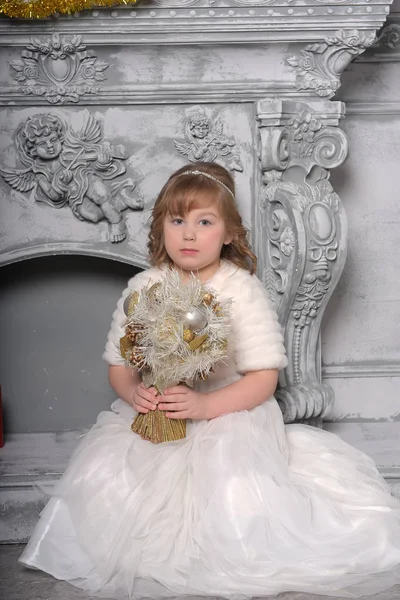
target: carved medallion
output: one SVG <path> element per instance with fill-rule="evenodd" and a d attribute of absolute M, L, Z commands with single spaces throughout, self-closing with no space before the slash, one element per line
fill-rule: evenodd
<path fill-rule="evenodd" d="M 21 84 L 20 91 L 28 95 L 43 96 L 51 104 L 77 103 L 82 96 L 99 92 L 98 82 L 106 80 L 104 72 L 108 67 L 107 63 L 98 61 L 96 57 L 82 42 L 81 36 L 75 35 L 70 39 L 66 36 L 61 38 L 59 33 L 53 33 L 52 37 L 42 41 L 38 38 L 32 38 L 30 42 L 21 53 L 22 61 L 14 61 L 10 64 L 12 77 Z"/>

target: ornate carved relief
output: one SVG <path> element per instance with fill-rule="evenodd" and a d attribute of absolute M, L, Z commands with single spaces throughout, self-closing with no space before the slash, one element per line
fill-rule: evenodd
<path fill-rule="evenodd" d="M 381 47 L 386 46 L 392 50 L 399 49 L 400 47 L 400 25 L 395 24 L 391 24 L 384 28 L 373 47 Z"/>
<path fill-rule="evenodd" d="M 331 98 L 340 86 L 340 76 L 345 69 L 352 60 L 373 44 L 376 35 L 371 32 L 366 33 L 355 30 L 351 31 L 338 30 L 333 38 L 327 38 L 321 43 L 308 44 L 301 52 L 301 57 L 293 56 L 286 59 L 292 71 L 296 74 L 296 86 L 298 90 L 312 90 L 320 96 Z"/>
<path fill-rule="evenodd" d="M 44 96 L 49 103 L 54 104 L 77 103 L 82 95 L 99 92 L 97 83 L 106 79 L 104 72 L 108 67 L 107 63 L 98 61 L 96 57 L 82 42 L 81 36 L 75 35 L 69 40 L 65 35 L 62 39 L 59 33 L 53 33 L 52 37 L 42 41 L 34 37 L 21 53 L 22 61 L 11 61 L 11 73 L 14 79 L 21 84 L 20 91 L 27 95 Z"/>
<path fill-rule="evenodd" d="M 345 136 L 334 124 L 338 122 L 337 113 L 339 103 L 327 103 L 322 108 L 326 113 L 317 115 L 313 106 L 302 103 L 272 101 L 259 103 L 260 140 L 259 154 L 262 170 L 262 183 L 257 217 L 261 224 L 260 232 L 267 232 L 267 243 L 261 235 L 257 245 L 258 254 L 261 259 L 264 282 L 285 326 L 286 345 L 291 359 L 281 381 L 282 387 L 276 394 L 287 423 L 296 420 L 319 422 L 327 412 L 334 399 L 333 393 L 329 386 L 321 384 L 318 346 L 320 325 L 326 305 L 338 281 L 344 265 L 346 250 L 346 219 L 340 200 L 329 182 L 329 169 L 342 164 L 347 154 L 347 141 Z M 279 125 L 276 118 L 268 121 L 268 108 L 274 116 L 280 112 Z M 292 116 L 298 110 L 299 115 Z"/>
<path fill-rule="evenodd" d="M 135 210 L 143 210 L 143 202 L 139 197 L 131 195 L 136 185 L 130 177 L 121 181 L 111 182 L 126 172 L 124 161 L 128 158 L 122 145 L 114 146 L 102 140 L 103 135 L 100 122 L 90 115 L 81 131 L 75 132 L 54 114 L 42 114 L 30 117 L 20 126 L 16 133 L 16 146 L 19 158 L 25 169 L 19 170 L 1 167 L 0 173 L 5 181 L 14 189 L 23 193 L 33 190 L 33 197 L 38 202 L 44 202 L 54 208 L 69 207 L 77 218 L 95 223 L 105 219 L 110 223 L 110 241 L 120 243 L 126 236 L 126 226 L 121 213 L 128 208 Z"/>
<path fill-rule="evenodd" d="M 192 162 L 202 161 L 203 162 L 217 162 L 230 170 L 243 171 L 243 166 L 239 156 L 235 151 L 236 141 L 232 138 L 228 137 L 223 134 L 223 126 L 219 116 L 212 118 L 208 116 L 204 110 L 196 107 L 195 109 L 191 109 L 188 113 L 185 125 L 185 134 L 186 142 L 174 141 L 175 147 Z"/>

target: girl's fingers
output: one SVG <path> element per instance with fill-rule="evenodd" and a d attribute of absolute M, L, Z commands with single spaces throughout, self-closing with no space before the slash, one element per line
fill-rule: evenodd
<path fill-rule="evenodd" d="M 177 411 L 181 412 L 183 409 L 184 411 L 182 403 L 174 403 L 162 404 L 162 403 L 158 406 L 160 410 Z"/>
<path fill-rule="evenodd" d="M 184 411 L 168 412 L 167 411 L 166 416 L 171 419 L 185 419 L 190 418 L 188 411 L 184 410 Z"/>
<path fill-rule="evenodd" d="M 178 395 L 186 394 L 188 391 L 188 387 L 183 385 L 179 385 L 181 386 L 176 386 L 169 388 L 164 391 L 164 394 L 168 395 L 175 394 L 180 394 Z"/>
<path fill-rule="evenodd" d="M 139 396 L 135 398 L 134 403 L 138 406 L 142 408 L 144 408 L 148 410 L 154 410 L 157 408 L 156 404 L 153 403 L 146 400 Z"/>
<path fill-rule="evenodd" d="M 182 403 L 187 401 L 187 397 L 184 395 L 175 394 L 171 394 L 167 396 L 160 396 L 159 400 L 159 404 L 169 403 L 167 404 L 169 405 L 172 403 Z"/>
<path fill-rule="evenodd" d="M 157 405 L 159 401 L 158 400 L 154 395 L 150 393 L 146 390 L 139 389 L 137 393 L 137 397 L 142 398 L 142 399 L 155 405 Z"/>
<path fill-rule="evenodd" d="M 154 397 L 158 395 L 157 390 L 153 387 L 147 388 L 144 384 L 143 382 L 142 382 L 139 387 L 142 390 L 148 392 L 151 396 L 155 396 Z"/>

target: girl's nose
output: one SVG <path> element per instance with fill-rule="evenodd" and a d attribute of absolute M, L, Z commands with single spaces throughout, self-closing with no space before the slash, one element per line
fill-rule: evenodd
<path fill-rule="evenodd" d="M 195 239 L 195 233 L 193 229 L 189 228 L 185 228 L 184 233 L 184 240 L 190 241 Z"/>

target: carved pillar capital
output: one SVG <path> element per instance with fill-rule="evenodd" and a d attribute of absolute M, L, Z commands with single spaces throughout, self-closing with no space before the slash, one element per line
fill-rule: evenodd
<path fill-rule="evenodd" d="M 260 263 L 260 273 L 285 329 L 285 340 L 289 358 L 289 366 L 282 375 L 277 396 L 287 423 L 297 420 L 320 423 L 335 398 L 330 387 L 321 384 L 319 340 L 321 320 L 328 301 L 339 279 L 345 263 L 347 230 L 345 214 L 339 198 L 329 182 L 330 169 L 342 164 L 346 157 L 348 149 L 346 136 L 338 126 L 345 109 L 342 103 L 323 101 L 300 102 L 284 100 L 261 100 L 256 108 L 259 128 L 260 191 L 256 211 L 256 245 Z"/>

